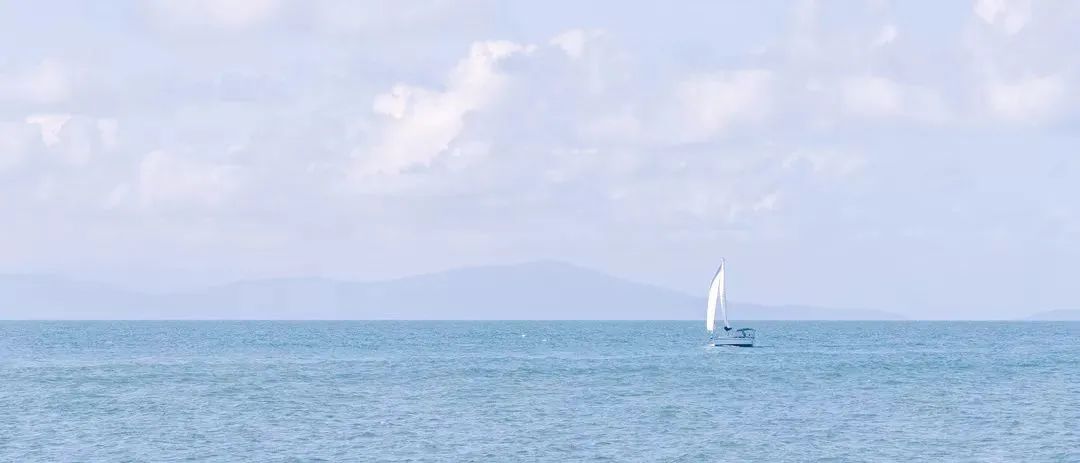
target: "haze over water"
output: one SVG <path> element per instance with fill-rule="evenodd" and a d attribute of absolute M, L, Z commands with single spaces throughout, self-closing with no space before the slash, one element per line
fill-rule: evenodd
<path fill-rule="evenodd" d="M 880 461 L 1080 461 L 1080 322 L 762 322 L 739 324 L 759 329 L 759 348 L 706 349 L 700 322 L 0 322 L 0 460 L 8 461 L 446 461 Z"/>

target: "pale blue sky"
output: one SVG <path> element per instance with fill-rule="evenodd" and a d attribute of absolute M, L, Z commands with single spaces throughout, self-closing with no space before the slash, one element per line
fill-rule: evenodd
<path fill-rule="evenodd" d="M 1080 3 L 1051 1 L 613 2 L 183 0 L 0 2 L 0 265 L 0 272 L 58 274 L 143 288 L 179 287 L 248 278 L 305 275 L 363 279 L 392 277 L 468 265 L 555 258 L 686 291 L 702 291 L 719 256 L 728 257 L 733 300 L 876 308 L 923 318 L 996 318 L 1047 309 L 1080 307 L 1074 284 L 1080 249 L 1080 161 L 1077 152 Z"/>

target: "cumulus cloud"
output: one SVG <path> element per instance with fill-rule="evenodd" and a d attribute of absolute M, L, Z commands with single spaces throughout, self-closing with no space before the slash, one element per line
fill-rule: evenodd
<path fill-rule="evenodd" d="M 589 42 L 602 36 L 604 32 L 597 30 L 571 29 L 560 34 L 551 39 L 550 43 L 558 47 L 566 53 L 571 59 L 579 59 L 583 57 Z"/>
<path fill-rule="evenodd" d="M 751 207 L 752 210 L 756 212 L 767 211 L 772 211 L 777 208 L 781 198 L 780 192 L 776 191 L 767 194 L 758 199 Z"/>
<path fill-rule="evenodd" d="M 675 100 L 682 113 L 684 134 L 691 140 L 701 140 L 717 135 L 735 124 L 759 121 L 765 118 L 771 110 L 771 86 L 773 79 L 773 72 L 762 69 L 723 71 L 693 75 L 681 81 L 677 86 L 675 93 Z"/>
<path fill-rule="evenodd" d="M 40 127 L 41 138 L 46 147 L 52 147 L 56 145 L 60 142 L 60 133 L 65 124 L 71 119 L 71 114 L 43 114 L 26 117 L 26 122 L 30 124 L 34 124 Z"/>
<path fill-rule="evenodd" d="M 580 8 L 550 15 L 550 5 L 531 2 L 213 0 L 151 0 L 140 5 L 155 21 L 215 38 L 162 37 L 140 17 L 71 17 L 71 31 L 94 56 L 59 47 L 47 14 L 26 18 L 26 42 L 5 44 L 0 73 L 0 212 L 27 218 L 23 237 L 4 241 L 25 249 L 45 249 L 38 230 L 77 228 L 97 237 L 85 249 L 115 249 L 117 230 L 137 238 L 162 232 L 145 226 L 147 214 L 172 226 L 155 244 L 176 244 L 178 255 L 212 242 L 224 247 L 203 266 L 252 261 L 231 254 L 252 228 L 282 239 L 282 247 L 348 269 L 366 264 L 340 250 L 378 254 L 407 274 L 417 269 L 408 256 L 440 254 L 418 265 L 454 266 L 479 253 L 500 260 L 508 250 L 554 249 L 549 257 L 619 259 L 610 249 L 652 249 L 664 257 L 692 247 L 668 265 L 682 268 L 710 247 L 769 255 L 776 235 L 788 240 L 791 261 L 814 261 L 813 248 L 852 254 L 844 247 L 870 235 L 874 249 L 892 249 L 888 237 L 914 222 L 926 237 L 979 234 L 982 221 L 960 222 L 950 207 L 1000 213 L 983 192 L 1002 175 L 1028 178 L 1025 201 L 1076 196 L 1078 164 L 1063 153 L 1072 147 L 1038 131 L 1039 123 L 1067 120 L 1075 113 L 1075 56 L 1060 49 L 1075 35 L 1068 16 L 1036 2 L 980 1 L 957 17 L 941 14 L 929 28 L 918 14 L 894 14 L 890 7 L 797 1 L 787 29 L 776 9 L 737 8 L 715 1 L 670 10 L 672 21 L 658 21 L 652 9 L 628 2 L 601 24 Z M 216 228 L 197 244 L 169 241 L 198 227 L 191 215 L 213 215 Z M 1033 208 L 1016 207 L 1007 226 L 1042 223 Z M 1066 205 L 1054 213 L 1055 223 L 1077 223 Z M 44 206 L 66 226 L 40 226 Z M 733 18 L 749 29 L 722 27 L 710 18 Z M 468 244 L 452 257 L 440 239 Z M 71 246 L 64 258 L 83 262 L 86 252 Z M 1024 163 L 1014 162 L 1018 146 L 1033 146 Z M 1012 230 L 1039 244 L 1039 230 Z M 293 266 L 295 258 L 250 263 Z M 109 256 L 122 268 L 130 255 Z M 906 256 L 881 251 L 880 261 Z M 953 241 L 940 250 L 968 244 Z"/>
<path fill-rule="evenodd" d="M 878 47 L 889 45 L 895 41 L 898 35 L 898 31 L 896 25 L 888 24 L 890 25 L 883 26 L 876 37 L 873 42 L 873 46 Z"/>
<path fill-rule="evenodd" d="M 111 149 L 115 147 L 116 139 L 117 121 L 113 119 L 97 119 L 81 115 L 75 115 L 67 113 L 57 113 L 53 114 L 38 114 L 29 116 L 25 119 L 26 123 L 39 127 L 41 142 L 49 152 L 57 154 L 66 164 L 76 166 L 84 165 L 90 162 L 95 153 L 101 149 Z"/>
<path fill-rule="evenodd" d="M 866 75 L 847 79 L 842 86 L 842 96 L 845 111 L 852 116 L 874 118 L 905 118 L 916 121 L 941 123 L 948 119 L 949 112 L 940 96 L 932 89 L 902 84 L 885 77 L 874 75 Z"/>
<path fill-rule="evenodd" d="M 447 150 L 464 126 L 466 116 L 489 105 L 501 95 L 508 77 L 499 69 L 500 62 L 514 55 L 528 52 L 530 47 L 506 41 L 474 42 L 467 57 L 458 63 L 447 78 L 445 88 L 437 90 L 403 84 L 395 85 L 390 92 L 376 95 L 371 110 L 385 118 L 378 142 L 367 152 L 358 153 L 355 174 L 361 177 L 377 174 L 395 174 L 414 166 L 426 166 Z"/>
<path fill-rule="evenodd" d="M 999 28 L 1010 35 L 1018 34 L 1031 20 L 1031 8 L 1032 4 L 1030 0 L 977 0 L 974 5 L 974 11 L 977 16 L 988 24 Z"/>
<path fill-rule="evenodd" d="M 1055 75 L 1050 75 L 1039 77 L 1030 77 L 1009 82 L 989 82 L 984 89 L 987 103 L 993 114 L 1004 120 L 1014 122 L 1040 122 L 1053 115 L 1062 103 L 1065 95 L 1065 84 L 1061 76 Z"/>

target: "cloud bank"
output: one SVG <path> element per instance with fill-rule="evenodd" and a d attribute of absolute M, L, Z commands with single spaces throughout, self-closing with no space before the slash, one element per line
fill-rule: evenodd
<path fill-rule="evenodd" d="M 140 286 L 193 284 L 241 278 L 303 274 L 379 278 L 472 264 L 556 257 L 691 291 L 720 255 L 743 265 L 742 300 L 920 311 L 1008 310 L 1017 304 L 1066 305 L 1072 292 L 1058 271 L 1080 254 L 1080 218 L 1071 198 L 1080 195 L 1080 161 L 1075 157 L 1076 55 L 1068 52 L 1080 10 L 1071 2 L 980 1 L 938 7 L 879 1 L 848 5 L 800 2 L 748 7 L 675 5 L 661 16 L 642 5 L 600 2 L 591 7 L 434 1 L 370 2 L 251 0 L 177 2 L 112 2 L 88 16 L 85 3 L 0 5 L 5 59 L 0 62 L 0 207 L 9 224 L 0 234 L 0 271 L 81 274 Z M 1016 281 L 994 271 L 1004 260 L 1040 270 Z M 992 298 L 979 289 L 994 281 L 1013 289 Z"/>

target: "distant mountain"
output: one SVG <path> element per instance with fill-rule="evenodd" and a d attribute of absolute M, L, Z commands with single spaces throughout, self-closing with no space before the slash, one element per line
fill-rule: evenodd
<path fill-rule="evenodd" d="M 769 306 L 754 304 L 737 304 L 731 304 L 737 318 L 742 318 L 758 320 L 858 320 L 873 321 L 906 320 L 906 318 L 897 314 L 883 311 L 864 309 L 843 309 L 796 305 Z"/>
<path fill-rule="evenodd" d="M 1034 321 L 1080 321 L 1080 310 L 1051 310 L 1049 311 L 1040 312 L 1026 317 L 1025 320 Z"/>
<path fill-rule="evenodd" d="M 128 318 L 132 319 L 149 318 L 142 312 L 149 307 L 147 295 L 122 290 L 99 284 L 69 280 L 57 277 L 34 275 L 0 275 L 0 319 L 60 319 L 83 318 Z"/>
<path fill-rule="evenodd" d="M 537 262 L 524 264 L 467 268 L 384 281 L 354 282 L 314 278 L 279 279 L 246 281 L 189 292 L 159 295 L 130 292 L 99 285 L 48 277 L 0 277 L 0 318 L 13 319 L 477 319 L 538 319 L 660 319 L 697 320 L 703 318 L 704 298 L 611 276 L 593 270 L 558 262 Z M 880 320 L 903 319 L 895 314 L 865 310 L 844 310 L 795 306 L 768 306 L 732 303 L 734 318 L 764 320 Z"/>

